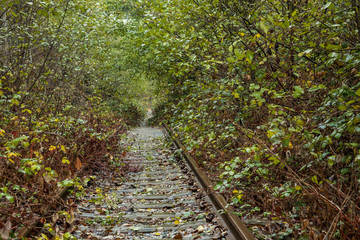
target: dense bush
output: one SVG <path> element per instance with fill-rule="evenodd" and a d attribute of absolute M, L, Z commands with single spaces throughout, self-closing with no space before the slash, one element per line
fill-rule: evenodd
<path fill-rule="evenodd" d="M 258 232 L 258 237 L 271 236 L 275 238 L 286 237 L 355 239 L 359 237 L 360 171 L 360 85 L 359 81 L 360 45 L 359 1 L 285 1 L 275 0 L 237 1 L 227 0 L 201 1 L 176 0 L 170 1 L 142 1 L 138 3 L 138 14 L 144 17 L 140 30 L 144 33 L 141 43 L 147 54 L 151 73 L 158 73 L 157 79 L 166 97 L 167 111 L 163 116 L 181 137 L 187 148 L 202 165 L 209 170 L 215 180 L 220 180 L 215 188 L 226 193 L 239 214 L 245 218 L 269 219 L 271 224 L 254 226 L 253 230 Z"/>
<path fill-rule="evenodd" d="M 0 238 L 6 239 L 8 234 L 17 230 L 22 226 L 27 226 L 35 220 L 48 215 L 47 209 L 63 202 L 57 196 L 61 187 L 70 186 L 80 189 L 83 181 L 76 177 L 90 174 L 97 171 L 101 171 L 111 164 L 120 165 L 120 153 L 125 150 L 120 144 L 121 136 L 125 133 L 127 124 L 133 124 L 145 114 L 137 100 L 141 97 L 142 90 L 126 68 L 120 68 L 122 52 L 119 45 L 126 34 L 127 28 L 120 13 L 111 8 L 107 1 L 67 0 L 63 1 L 43 0 L 45 1 L 1 1 L 0 8 L 0 177 Z"/>

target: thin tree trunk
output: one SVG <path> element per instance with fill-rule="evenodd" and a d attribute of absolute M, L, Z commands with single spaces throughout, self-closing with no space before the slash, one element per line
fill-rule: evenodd
<path fill-rule="evenodd" d="M 4 40 L 4 43 L 2 47 L 3 65 L 6 66 L 8 57 L 9 57 L 9 45 L 8 40 L 5 34 Z M 1 17 L 1 18 L 3 25 L 3 32 L 6 34 L 7 33 L 8 29 L 7 11 L 7 10 L 4 5 L 4 8 L 3 6 L 4 11 Z"/>
<path fill-rule="evenodd" d="M 358 35 L 360 38 L 360 0 L 352 0 L 352 5 L 355 12 L 355 23 L 358 31 Z"/>

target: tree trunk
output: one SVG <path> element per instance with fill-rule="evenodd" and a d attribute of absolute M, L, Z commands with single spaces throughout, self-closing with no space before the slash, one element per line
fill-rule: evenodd
<path fill-rule="evenodd" d="M 352 0 L 352 5 L 353 9 L 355 12 L 355 24 L 358 31 L 358 35 L 360 38 L 360 0 Z"/>
<path fill-rule="evenodd" d="M 3 45 L 1 51 L 2 49 L 2 54 L 1 54 L 3 58 L 2 63 L 3 66 L 6 66 L 9 53 L 9 47 L 8 40 L 6 36 L 8 29 L 7 11 L 6 7 L 1 6 L 4 10 L 1 17 L 2 25 L 4 26 L 2 26 L 4 34 L 4 40 Z"/>

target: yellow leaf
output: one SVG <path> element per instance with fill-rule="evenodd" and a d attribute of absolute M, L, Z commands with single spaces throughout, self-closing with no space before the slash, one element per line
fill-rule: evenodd
<path fill-rule="evenodd" d="M 233 194 L 238 194 L 239 193 L 238 190 L 233 190 Z"/>
<path fill-rule="evenodd" d="M 25 109 L 21 112 L 25 113 L 26 111 L 27 113 L 32 114 L 32 111 L 28 109 Z"/>
<path fill-rule="evenodd" d="M 3 129 L 0 129 L 0 136 L 4 136 L 5 132 Z"/>
<path fill-rule="evenodd" d="M 66 153 L 66 149 L 64 145 L 60 145 L 61 150 L 65 153 Z"/>
<path fill-rule="evenodd" d="M 49 149 L 49 151 L 51 151 L 56 150 L 56 146 L 51 145 Z"/>
<path fill-rule="evenodd" d="M 311 179 L 314 183 L 318 184 L 318 180 L 316 175 L 314 175 Z"/>
<path fill-rule="evenodd" d="M 9 158 L 14 157 L 21 156 L 21 154 L 19 153 L 10 152 L 7 154 Z"/>
<path fill-rule="evenodd" d="M 62 163 L 66 164 L 70 164 L 70 161 L 65 157 L 62 158 Z"/>
<path fill-rule="evenodd" d="M 41 234 L 39 238 L 36 239 L 38 240 L 48 240 L 48 238 L 45 234 Z"/>
<path fill-rule="evenodd" d="M 11 102 L 16 105 L 18 106 L 20 103 L 17 99 L 11 99 Z"/>
<path fill-rule="evenodd" d="M 267 133 L 268 138 L 271 138 L 274 134 L 275 136 L 275 132 L 274 132 L 270 130 L 268 130 Z"/>
<path fill-rule="evenodd" d="M 234 98 L 239 98 L 240 94 L 239 96 L 239 93 L 234 93 L 233 96 L 234 94 Z"/>
<path fill-rule="evenodd" d="M 30 167 L 33 172 L 36 170 L 37 170 L 38 166 L 39 165 L 33 165 Z"/>
<path fill-rule="evenodd" d="M 299 191 L 302 190 L 302 187 L 298 185 L 295 187 L 295 190 Z"/>
<path fill-rule="evenodd" d="M 159 236 L 162 234 L 158 232 L 157 232 L 155 233 L 154 234 L 154 235 Z"/>
<path fill-rule="evenodd" d="M 176 224 L 180 224 L 180 222 L 181 221 L 177 220 L 173 223 Z"/>
<path fill-rule="evenodd" d="M 293 146 L 291 142 L 289 142 L 289 146 L 288 147 L 289 149 L 293 149 Z"/>

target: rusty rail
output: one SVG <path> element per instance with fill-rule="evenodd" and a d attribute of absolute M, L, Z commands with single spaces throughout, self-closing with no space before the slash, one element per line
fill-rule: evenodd
<path fill-rule="evenodd" d="M 228 204 L 223 196 L 217 192 L 213 190 L 211 181 L 205 173 L 201 170 L 200 170 L 198 165 L 195 161 L 186 151 L 182 151 L 183 156 L 190 168 L 193 172 L 202 189 L 203 189 L 210 200 L 213 206 L 219 214 L 221 219 L 229 230 L 229 239 L 238 240 L 252 240 L 256 239 L 252 233 L 248 229 L 238 216 L 231 212 L 226 210 Z M 174 136 L 173 132 L 167 124 L 163 123 L 162 124 L 170 137 L 171 137 L 176 146 L 180 149 L 185 149 L 180 140 Z"/>

